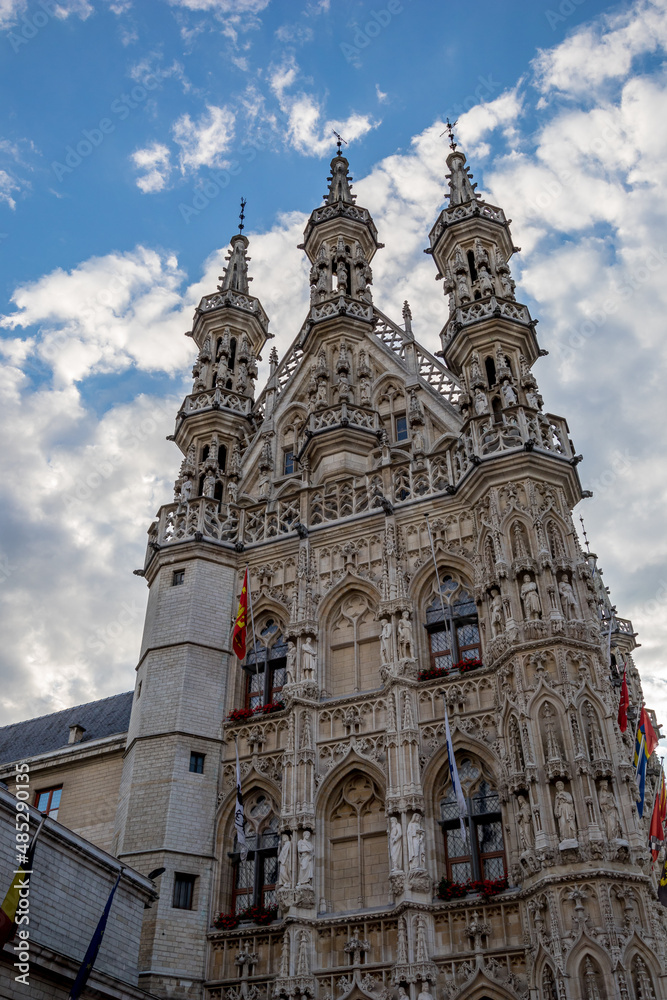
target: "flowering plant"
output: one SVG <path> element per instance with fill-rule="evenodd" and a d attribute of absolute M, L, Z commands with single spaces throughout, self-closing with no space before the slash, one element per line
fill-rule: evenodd
<path fill-rule="evenodd" d="M 453 671 L 457 671 L 464 673 L 483 666 L 482 660 L 478 658 L 467 660 L 462 660 L 455 663 L 450 667 L 434 667 L 420 672 L 418 678 L 421 682 L 447 676 Z"/>
<path fill-rule="evenodd" d="M 438 886 L 438 898 L 448 900 L 462 898 L 469 893 L 478 892 L 486 900 L 508 888 L 507 877 L 496 879 L 470 880 L 463 882 L 452 881 L 443 876 Z"/>
<path fill-rule="evenodd" d="M 263 926 L 267 925 L 277 918 L 278 912 L 278 907 L 274 905 L 269 907 L 259 906 L 250 906 L 238 913 L 228 912 L 220 912 L 214 921 L 214 926 L 218 929 L 233 929 L 237 927 L 241 921 L 250 921 L 256 924 Z"/>
<path fill-rule="evenodd" d="M 257 706 L 253 709 L 246 708 L 233 710 L 227 717 L 227 721 L 237 723 L 247 721 L 257 715 L 264 715 L 283 710 L 286 705 L 281 701 L 277 701 L 262 705 Z"/>

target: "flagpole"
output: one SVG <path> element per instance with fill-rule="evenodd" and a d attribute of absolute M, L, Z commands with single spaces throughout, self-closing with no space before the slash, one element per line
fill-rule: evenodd
<path fill-rule="evenodd" d="M 253 641 L 253 647 L 252 647 L 255 660 L 254 667 L 255 667 L 254 671 L 256 678 L 258 673 L 258 666 L 256 644 L 256 640 L 253 609 L 251 591 L 251 576 L 248 564 L 246 564 L 247 578 L 248 602 L 250 610 L 251 625 Z"/>
<path fill-rule="evenodd" d="M 449 631 L 450 651 L 451 664 L 454 665 L 453 630 L 451 620 L 449 623 L 449 627 L 441 588 L 435 552 L 428 514 L 425 515 L 431 551 L 436 577 L 436 581 L 443 617 L 443 626 L 445 631 Z"/>

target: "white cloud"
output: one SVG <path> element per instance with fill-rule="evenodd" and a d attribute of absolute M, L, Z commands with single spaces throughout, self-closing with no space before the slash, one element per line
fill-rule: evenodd
<path fill-rule="evenodd" d="M 145 171 L 136 181 L 138 187 L 145 193 L 153 193 L 164 189 L 171 173 L 170 150 L 163 144 L 155 142 L 149 146 L 135 151 L 131 156 L 134 166 L 139 170 Z"/>
<path fill-rule="evenodd" d="M 195 11 L 212 11 L 218 14 L 235 13 L 242 14 L 246 13 L 257 14 L 264 10 L 269 4 L 271 0 L 167 0 L 171 6 L 182 7 Z"/>
<path fill-rule="evenodd" d="M 194 302 L 186 296 L 183 302 L 181 285 L 184 277 L 173 256 L 140 247 L 134 251 L 92 258 L 68 272 L 58 269 L 33 282 L 18 288 L 11 297 L 17 311 L 0 319 L 0 327 L 13 330 L 39 328 L 36 351 L 40 359 L 52 367 L 57 385 L 65 386 L 96 374 L 122 371 L 133 365 L 145 371 L 175 372 L 179 370 L 188 355 L 180 333 Z"/>
<path fill-rule="evenodd" d="M 11 177 L 7 171 L 0 169 L 0 203 L 4 202 L 13 210 L 16 206 L 15 200 L 11 195 L 20 189 L 20 185 Z"/>
<path fill-rule="evenodd" d="M 354 113 L 344 120 L 336 120 L 322 121 L 323 110 L 313 96 L 301 94 L 288 101 L 283 101 L 288 117 L 288 140 L 297 151 L 307 155 L 320 156 L 327 154 L 332 148 L 332 128 L 337 130 L 349 142 L 360 138 L 372 129 L 378 126 L 381 122 L 372 120 L 370 116 Z"/>
<path fill-rule="evenodd" d="M 572 36 L 542 56 L 537 88 L 511 92 L 462 116 L 467 143 L 490 144 L 483 178 L 474 157 L 472 167 L 489 198 L 513 217 L 513 237 L 525 254 L 512 260 L 520 299 L 529 299 L 542 345 L 552 353 L 535 367 L 549 411 L 566 415 L 577 449 L 585 454 L 580 476 L 597 498 L 582 505 L 593 547 L 597 550 L 619 614 L 632 619 L 643 645 L 634 656 L 644 676 L 646 699 L 667 722 L 667 686 L 663 668 L 667 636 L 667 545 L 664 532 L 667 472 L 661 458 L 667 451 L 667 345 L 663 337 L 667 297 L 662 255 L 667 229 L 667 149 L 663 123 L 667 115 L 667 84 L 661 73 L 627 75 L 629 63 L 616 62 L 616 92 L 610 96 L 601 64 L 616 51 L 609 36 L 621 30 L 632 44 L 647 8 L 640 2 L 624 22 L 607 20 Z M 95 418 L 84 404 L 72 379 L 134 365 L 147 371 L 182 372 L 186 379 L 193 343 L 182 336 L 199 295 L 214 290 L 223 253 L 211 255 L 200 281 L 185 288 L 175 260 L 142 249 L 85 262 L 68 274 L 57 270 L 15 293 L 17 313 L 3 325 L 29 333 L 30 340 L 7 339 L 0 391 L 7 415 L 0 457 L 12 474 L 3 479 L 9 543 L 0 563 L 12 569 L 0 591 L 9 672 L 3 687 L 7 720 L 131 687 L 141 624 L 140 612 L 120 638 L 112 638 L 124 599 L 143 607 L 144 586 L 126 574 L 142 561 L 146 527 L 160 503 L 167 502 L 180 457 L 163 439 L 180 400 L 140 397 Z M 422 252 L 443 198 L 446 150 L 438 121 L 415 136 L 408 151 L 385 158 L 354 185 L 360 203 L 371 210 L 385 246 L 374 259 L 374 299 L 380 308 L 397 318 L 404 298 L 411 299 L 416 337 L 435 350 L 447 310 L 431 259 Z M 251 234 L 253 289 L 268 311 L 280 353 L 294 337 L 307 308 L 307 264 L 297 247 L 306 216 L 294 213 L 279 218 L 268 233 Z M 315 100 L 299 94 L 293 122 L 306 153 L 331 149 L 328 127 Z M 29 363 L 33 350 L 55 367 L 54 388 L 32 386 Z M 129 448 L 127 436 L 165 402 L 146 439 Z M 573 103 L 567 111 L 550 99 L 571 79 Z M 527 105 L 541 96 L 548 98 L 536 126 Z M 61 333 L 65 340 L 52 355 L 43 349 Z M 110 276 L 122 275 L 106 302 Z M 102 631 L 102 649 L 93 648 L 96 628 Z M 585 97 L 575 89 L 588 72 Z M 101 481 L 85 495 L 88 477 Z"/>
<path fill-rule="evenodd" d="M 175 123 L 172 129 L 175 142 L 180 146 L 180 165 L 183 172 L 196 170 L 203 166 L 211 168 L 222 168 L 227 164 L 222 154 L 229 150 L 233 141 L 235 132 L 235 114 L 230 108 L 207 105 L 207 111 L 194 123 L 189 114 L 182 115 Z"/>

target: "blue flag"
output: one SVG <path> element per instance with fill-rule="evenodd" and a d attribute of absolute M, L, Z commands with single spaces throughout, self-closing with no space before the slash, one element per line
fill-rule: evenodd
<path fill-rule="evenodd" d="M 92 938 L 69 995 L 69 1000 L 78 1000 L 86 985 L 100 949 L 113 899 L 121 878 L 123 870 L 122 868 L 118 875 Z"/>

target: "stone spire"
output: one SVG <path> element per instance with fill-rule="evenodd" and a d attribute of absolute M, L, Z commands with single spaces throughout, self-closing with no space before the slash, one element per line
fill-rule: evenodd
<path fill-rule="evenodd" d="M 327 179 L 329 183 L 328 193 L 323 196 L 326 204 L 344 203 L 353 205 L 356 201 L 356 196 L 352 194 L 350 181 L 353 179 L 349 176 L 349 161 L 340 153 L 332 159 L 330 164 L 331 174 Z"/>
<path fill-rule="evenodd" d="M 472 182 L 472 175 L 466 165 L 466 156 L 460 151 L 455 150 L 447 157 L 447 165 L 450 172 L 446 175 L 449 182 L 449 208 L 477 200 L 475 192 L 477 184 Z"/>
<path fill-rule="evenodd" d="M 246 254 L 249 242 L 247 237 L 240 233 L 234 235 L 231 240 L 231 250 L 226 258 L 227 264 L 220 279 L 221 283 L 218 287 L 219 291 L 235 290 L 245 294 L 249 294 L 249 282 L 253 280 L 248 274 L 248 264 L 250 260 Z"/>

